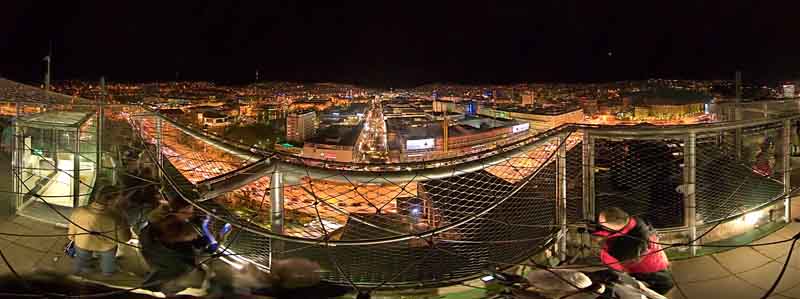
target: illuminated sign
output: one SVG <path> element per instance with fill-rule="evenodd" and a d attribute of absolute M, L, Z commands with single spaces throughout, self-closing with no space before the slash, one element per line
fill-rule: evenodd
<path fill-rule="evenodd" d="M 476 102 L 472 101 L 471 101 L 467 103 L 466 108 L 466 112 L 465 114 L 469 116 L 473 116 L 476 114 L 477 108 Z"/>
<path fill-rule="evenodd" d="M 324 152 L 320 152 L 320 157 L 321 155 L 322 159 L 336 159 L 337 157 L 336 153 Z"/>
<path fill-rule="evenodd" d="M 431 149 L 433 148 L 435 144 L 435 140 L 431 138 L 427 139 L 411 140 L 407 140 L 406 150 L 416 150 Z"/>
<path fill-rule="evenodd" d="M 528 123 L 524 123 L 522 124 L 513 126 L 512 129 L 512 133 L 516 133 L 525 131 L 529 130 L 530 126 L 530 124 Z"/>

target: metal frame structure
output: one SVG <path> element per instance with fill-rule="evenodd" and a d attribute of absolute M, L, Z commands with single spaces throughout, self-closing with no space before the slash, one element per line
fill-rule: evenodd
<path fill-rule="evenodd" d="M 19 115 L 14 123 L 15 129 L 15 142 L 16 146 L 15 151 L 15 159 L 16 163 L 14 167 L 18 169 L 22 169 L 22 158 L 18 152 L 29 150 L 24 148 L 24 140 L 20 138 L 23 127 L 27 128 L 48 129 L 55 131 L 68 132 L 74 133 L 74 139 L 71 141 L 73 148 L 71 149 L 73 154 L 73 168 L 70 175 L 72 182 L 72 208 L 81 206 L 80 197 L 86 194 L 81 194 L 80 187 L 83 184 L 80 179 L 81 165 L 80 167 L 81 156 L 81 129 L 84 123 L 91 119 L 94 115 L 93 113 L 84 113 L 85 115 L 80 119 L 71 124 L 66 124 L 62 125 L 54 123 L 32 120 L 24 120 Z M 96 126 L 96 130 L 93 134 L 100 134 L 100 126 Z M 24 192 L 22 186 L 17 186 L 17 192 Z M 18 102 L 17 113 L 20 114 L 20 103 Z M 57 148 L 59 141 L 54 141 Z M 95 148 L 100 148 L 99 141 Z M 95 163 L 102 163 L 98 159 Z"/>

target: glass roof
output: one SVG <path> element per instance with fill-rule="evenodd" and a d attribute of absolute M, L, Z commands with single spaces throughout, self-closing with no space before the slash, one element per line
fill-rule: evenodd
<path fill-rule="evenodd" d="M 87 120 L 90 113 L 83 112 L 59 111 L 49 111 L 27 116 L 20 118 L 20 122 L 25 122 L 41 124 L 48 124 L 54 126 L 67 126 L 74 127 L 79 125 Z"/>

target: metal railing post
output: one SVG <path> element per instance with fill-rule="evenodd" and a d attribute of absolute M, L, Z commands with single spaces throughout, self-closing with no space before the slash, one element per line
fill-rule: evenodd
<path fill-rule="evenodd" d="M 155 163 L 159 165 L 158 169 L 158 173 L 159 181 L 163 183 L 163 173 L 161 169 L 163 169 L 163 165 L 162 142 L 162 121 L 160 117 L 156 116 L 156 154 L 157 154 Z"/>
<path fill-rule="evenodd" d="M 21 116 L 21 104 L 18 99 L 15 104 L 15 117 L 13 125 L 13 131 L 14 133 L 12 147 L 11 149 L 12 153 L 13 168 L 12 172 L 15 174 L 13 188 L 15 198 L 12 212 L 8 214 L 10 215 L 17 212 L 15 211 L 23 204 L 25 191 L 23 190 L 22 181 L 24 177 L 22 172 L 21 149 L 21 143 L 23 139 L 21 137 L 22 133 L 22 129 L 19 124 L 19 120 Z"/>
<path fill-rule="evenodd" d="M 595 216 L 595 181 L 594 160 L 595 156 L 594 145 L 594 139 L 590 134 L 588 130 L 583 130 L 582 151 L 582 176 L 583 180 L 582 184 L 583 218 L 586 220 L 594 220 Z"/>
<path fill-rule="evenodd" d="M 103 170 L 103 157 L 102 152 L 103 138 L 102 134 L 103 134 L 104 117 L 103 108 L 103 100 L 105 97 L 105 83 L 104 78 L 101 78 L 101 97 L 97 101 L 97 109 L 96 136 L 96 164 L 95 177 L 99 176 L 101 170 Z M 114 181 L 112 178 L 112 182 Z"/>
<path fill-rule="evenodd" d="M 736 159 L 740 162 L 742 159 L 742 150 L 743 140 L 742 135 L 743 133 L 742 128 L 738 127 L 735 130 L 735 134 L 734 138 Z M 734 107 L 734 121 L 742 120 L 741 108 L 738 102 Z"/>
<path fill-rule="evenodd" d="M 272 173 L 269 192 L 271 205 L 270 210 L 271 232 L 279 234 L 283 234 L 284 230 L 284 190 L 283 175 L 276 164 L 274 172 Z M 284 250 L 283 241 L 275 239 L 270 239 L 270 259 L 279 258 L 281 254 Z"/>
<path fill-rule="evenodd" d="M 80 176 L 80 157 L 81 159 L 80 150 L 80 138 L 81 130 L 79 126 L 75 131 L 76 134 L 74 140 L 73 172 L 73 184 L 72 188 L 73 196 L 73 207 L 80 207 L 80 187 L 81 183 Z"/>
<path fill-rule="evenodd" d="M 791 171 L 792 171 L 790 155 L 791 149 L 791 120 L 784 120 L 783 124 L 782 141 L 782 159 L 784 192 L 785 196 L 784 203 L 784 222 L 790 223 L 792 218 L 791 213 Z"/>
<path fill-rule="evenodd" d="M 684 180 L 683 184 L 685 188 L 684 191 L 684 214 L 685 222 L 688 228 L 689 234 L 689 241 L 692 241 L 690 245 L 694 245 L 701 240 L 694 240 L 697 238 L 696 215 L 696 200 L 695 196 L 696 170 L 696 132 L 689 132 L 684 141 L 684 163 L 683 176 Z M 692 256 L 696 256 L 696 246 L 690 246 L 690 251 Z"/>
<path fill-rule="evenodd" d="M 561 227 L 560 230 L 560 238 L 558 244 L 558 258 L 562 261 L 566 261 L 566 240 L 567 226 L 566 203 L 566 141 L 567 135 L 561 134 L 557 139 L 559 144 L 556 155 L 556 165 L 557 169 L 556 174 L 556 218 Z"/>

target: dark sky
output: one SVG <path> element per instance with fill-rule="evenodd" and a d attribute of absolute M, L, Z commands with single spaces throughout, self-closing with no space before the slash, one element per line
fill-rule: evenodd
<path fill-rule="evenodd" d="M 483 1 L 326 1 L 312 2 L 288 1 L 196 1 L 181 3 L 165 0 L 156 2 L 136 1 L 32 1 L 4 2 L 0 19 L 0 75 L 25 82 L 40 80 L 43 69 L 41 58 L 46 55 L 48 40 L 54 41 L 54 79 L 95 79 L 103 74 L 111 81 L 173 80 L 177 71 L 182 79 L 237 83 L 252 82 L 256 68 L 268 80 L 333 81 L 392 87 L 438 82 L 493 83 L 551 81 L 601 81 L 655 77 L 682 78 L 730 78 L 737 68 L 742 69 L 748 78 L 787 78 L 800 76 L 800 11 L 794 1 L 610 1 Z"/>

